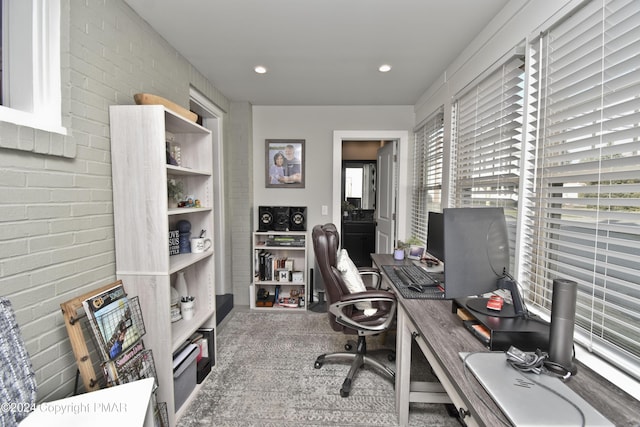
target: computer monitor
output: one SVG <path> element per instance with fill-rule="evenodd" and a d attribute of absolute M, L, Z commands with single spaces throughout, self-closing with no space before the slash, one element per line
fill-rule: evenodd
<path fill-rule="evenodd" d="M 467 301 L 467 308 L 490 316 L 505 317 L 516 317 L 523 316 L 525 312 L 519 292 L 515 283 L 508 274 L 509 262 L 509 242 L 506 221 L 503 208 L 449 208 L 443 210 L 444 234 L 444 251 L 445 297 L 449 299 L 483 295 L 499 289 L 506 289 L 512 293 L 513 305 L 505 304 L 500 312 L 487 309 L 487 298 L 474 298 Z"/>
<path fill-rule="evenodd" d="M 443 262 L 445 261 L 444 254 L 444 230 L 443 213 L 430 211 L 428 214 L 427 235 L 426 250 L 428 254 Z"/>

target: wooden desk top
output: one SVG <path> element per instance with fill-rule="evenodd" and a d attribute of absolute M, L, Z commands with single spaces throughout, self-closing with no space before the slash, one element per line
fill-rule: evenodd
<path fill-rule="evenodd" d="M 467 400 L 469 406 L 486 425 L 504 425 L 498 419 L 506 420 L 498 407 L 477 381 L 471 372 L 466 371 L 459 355 L 460 352 L 468 352 L 489 351 L 485 346 L 468 331 L 464 327 L 460 318 L 451 311 L 452 301 L 445 301 L 414 299 L 406 299 L 396 292 L 398 302 L 403 308 L 445 371 L 451 383 L 455 385 L 460 395 Z M 617 426 L 640 426 L 640 402 L 582 364 L 578 363 L 578 373 L 566 384 Z M 376 266 L 399 264 L 412 261 L 395 261 L 390 254 L 372 254 L 373 261 Z"/>

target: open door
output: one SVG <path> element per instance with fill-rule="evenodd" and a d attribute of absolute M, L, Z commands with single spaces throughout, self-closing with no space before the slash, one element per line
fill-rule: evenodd
<path fill-rule="evenodd" d="M 387 143 L 378 150 L 377 160 L 378 170 L 378 183 L 376 207 L 376 253 L 392 253 L 395 245 L 396 213 L 396 157 L 396 149 L 397 143 L 395 140 Z"/>

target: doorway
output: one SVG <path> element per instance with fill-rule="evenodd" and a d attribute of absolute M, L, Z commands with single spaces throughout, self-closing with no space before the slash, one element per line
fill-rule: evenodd
<path fill-rule="evenodd" d="M 223 130 L 222 126 L 223 112 L 205 96 L 194 88 L 190 87 L 190 110 L 198 114 L 198 123 L 211 131 L 213 144 L 214 186 L 219 190 L 214 193 L 213 207 L 215 212 L 213 236 L 215 264 L 214 272 L 216 295 L 216 324 L 220 323 L 233 307 L 233 296 L 232 281 L 227 277 L 230 266 L 226 254 L 230 238 L 225 223 L 224 186 L 223 149 Z"/>
<path fill-rule="evenodd" d="M 350 257 L 357 267 L 371 267 L 371 262 L 370 254 L 375 252 L 376 234 L 375 209 L 376 205 L 377 173 L 377 160 L 343 160 L 342 175 L 342 195 L 341 199 L 342 217 L 341 225 L 342 247 L 348 251 Z M 343 142 L 343 159 L 348 157 L 347 152 L 353 151 L 356 158 L 366 157 L 366 150 L 351 150 L 344 149 L 347 142 Z M 379 146 L 380 142 L 373 142 L 375 149 Z M 369 142 L 363 142 L 357 145 L 365 146 Z"/>
<path fill-rule="evenodd" d="M 388 205 L 395 206 L 393 230 L 393 238 L 386 242 L 384 247 L 379 247 L 377 251 L 385 253 L 391 253 L 395 242 L 395 236 L 404 236 L 407 225 L 408 211 L 408 177 L 407 168 L 401 166 L 407 163 L 408 155 L 408 131 L 398 130 L 394 131 L 334 131 L 333 142 L 333 177 L 342 177 L 343 157 L 343 144 L 361 141 L 387 141 L 395 141 L 397 145 L 397 161 L 398 169 L 395 196 L 395 200 L 386 201 Z M 343 186 L 342 179 L 334 179 L 332 192 L 333 202 L 333 224 L 341 224 L 343 212 L 342 208 Z M 376 175 L 378 180 L 378 169 Z"/>

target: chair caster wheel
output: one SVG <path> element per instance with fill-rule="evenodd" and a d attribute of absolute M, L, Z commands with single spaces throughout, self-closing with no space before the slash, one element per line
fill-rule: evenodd
<path fill-rule="evenodd" d="M 340 388 L 340 393 L 341 397 L 348 397 L 351 389 L 351 385 L 352 383 L 351 379 L 347 378 L 344 382 L 341 389 Z"/>
<path fill-rule="evenodd" d="M 318 361 L 317 360 L 314 364 L 314 368 L 316 369 L 320 369 L 322 367 L 322 363 Z"/>
<path fill-rule="evenodd" d="M 396 357 L 395 358 L 395 354 L 389 354 L 387 357 L 390 362 L 391 362 L 395 361 Z"/>
<path fill-rule="evenodd" d="M 350 344 L 345 344 L 345 346 L 344 347 L 346 351 L 351 351 L 353 348 L 354 347 Z"/>

